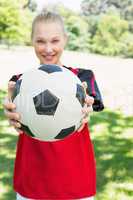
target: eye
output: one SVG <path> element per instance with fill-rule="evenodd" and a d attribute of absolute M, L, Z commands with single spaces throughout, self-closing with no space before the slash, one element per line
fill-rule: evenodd
<path fill-rule="evenodd" d="M 35 43 L 42 44 L 45 42 L 43 40 L 39 39 L 35 41 L 37 42 Z"/>
<path fill-rule="evenodd" d="M 58 39 L 54 39 L 52 42 L 53 43 L 58 43 L 60 41 Z"/>

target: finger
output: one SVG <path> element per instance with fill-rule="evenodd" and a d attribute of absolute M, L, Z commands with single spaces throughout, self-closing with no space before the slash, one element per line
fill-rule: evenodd
<path fill-rule="evenodd" d="M 92 97 L 88 95 L 86 95 L 85 102 L 88 106 L 92 105 L 94 102 L 94 97 Z"/>
<path fill-rule="evenodd" d="M 21 124 L 18 122 L 13 120 L 9 120 L 9 124 L 13 126 L 18 133 L 21 134 L 23 133 L 23 130 L 19 129 L 21 128 Z"/>
<path fill-rule="evenodd" d="M 16 82 L 12 81 L 9 81 L 8 86 L 8 97 L 9 101 L 11 101 L 13 93 L 15 86 Z"/>
<path fill-rule="evenodd" d="M 7 111 L 9 110 L 6 110 L 4 111 L 7 118 L 9 119 L 16 120 L 16 121 L 20 120 L 20 115 L 18 113 Z"/>
<path fill-rule="evenodd" d="M 79 132 L 84 128 L 85 124 L 82 124 L 78 130 L 76 131 Z"/>
<path fill-rule="evenodd" d="M 82 120 L 82 124 L 81 125 L 77 131 L 80 132 L 84 127 L 87 122 L 88 124 L 88 118 L 83 118 Z"/>
<path fill-rule="evenodd" d="M 10 125 L 14 126 L 12 127 L 19 129 L 17 128 L 21 128 L 21 124 L 17 121 L 13 120 L 8 121 L 10 122 Z"/>
<path fill-rule="evenodd" d="M 82 85 L 84 89 L 84 90 L 86 94 L 87 86 L 87 82 L 85 81 L 81 83 L 83 84 Z"/>
<path fill-rule="evenodd" d="M 82 124 L 88 123 L 88 117 L 86 117 L 82 119 Z"/>
<path fill-rule="evenodd" d="M 82 109 L 82 114 L 83 112 L 84 116 L 88 116 L 89 113 L 93 111 L 93 107 L 91 106 L 86 107 L 88 106 L 84 106 Z"/>
<path fill-rule="evenodd" d="M 88 105 L 92 105 L 94 102 L 94 97 L 90 96 L 87 94 L 88 86 L 86 81 L 82 82 L 82 83 L 86 96 L 85 101 Z"/>
<path fill-rule="evenodd" d="M 14 129 L 20 134 L 23 134 L 23 131 L 21 129 L 17 128 Z"/>
<path fill-rule="evenodd" d="M 8 97 L 6 97 L 3 102 L 3 107 L 8 110 L 14 110 L 16 108 L 15 104 L 9 101 Z"/>

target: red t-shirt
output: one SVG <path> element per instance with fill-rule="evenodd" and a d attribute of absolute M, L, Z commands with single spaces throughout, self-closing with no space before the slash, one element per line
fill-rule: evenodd
<path fill-rule="evenodd" d="M 19 139 L 18 141 L 14 172 L 14 190 L 23 196 L 28 198 L 35 199 L 75 199 L 86 198 L 84 197 L 94 196 L 96 192 L 96 171 L 94 153 L 92 144 L 90 139 L 90 135 L 87 123 L 80 132 L 75 132 L 62 140 L 51 142 L 40 141 L 33 138 L 29 136 L 24 133 L 19 135 Z M 103 106 L 101 96 L 95 80 L 92 71 L 88 70 L 84 70 L 68 68 L 71 70 L 83 81 L 87 81 L 88 86 L 89 94 L 93 96 L 95 100 L 93 109 L 97 111 L 102 110 Z M 13 76 L 12 80 L 16 81 L 19 76 Z"/>

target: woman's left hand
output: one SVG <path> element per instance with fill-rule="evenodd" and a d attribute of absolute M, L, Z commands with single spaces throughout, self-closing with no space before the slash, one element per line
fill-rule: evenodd
<path fill-rule="evenodd" d="M 87 122 L 88 122 L 88 117 L 89 113 L 93 111 L 93 110 L 92 106 L 94 102 L 94 98 L 93 97 L 86 94 L 85 103 L 85 104 L 82 110 L 84 116 L 82 120 L 82 124 L 80 128 L 79 127 L 78 132 L 82 130 Z M 83 86 L 86 92 L 86 83 L 83 83 Z"/>

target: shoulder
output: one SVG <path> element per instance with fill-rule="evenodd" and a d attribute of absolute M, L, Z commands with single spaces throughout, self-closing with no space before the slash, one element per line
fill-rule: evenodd
<path fill-rule="evenodd" d="M 78 76 L 79 78 L 83 77 L 90 78 L 94 77 L 94 72 L 90 69 L 88 68 L 90 67 L 84 68 L 73 67 L 69 67 L 63 66 L 66 68 L 70 70 Z"/>
<path fill-rule="evenodd" d="M 94 77 L 94 73 L 91 69 L 79 68 L 78 69 L 78 77 L 81 78 L 79 77 L 89 78 L 93 78 Z"/>
<path fill-rule="evenodd" d="M 17 75 L 13 75 L 10 79 L 9 81 L 12 81 L 17 82 L 17 81 L 22 75 L 23 74 L 19 74 Z"/>

